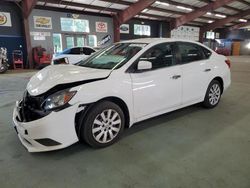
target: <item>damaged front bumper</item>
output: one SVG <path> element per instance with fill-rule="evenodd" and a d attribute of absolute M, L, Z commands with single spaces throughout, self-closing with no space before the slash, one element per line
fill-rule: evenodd
<path fill-rule="evenodd" d="M 20 105 L 20 102 L 16 102 L 16 105 L 13 112 L 13 124 L 17 132 L 19 138 L 22 144 L 26 147 L 29 152 L 39 152 L 55 150 L 61 149 L 69 146 L 75 143 L 79 140 L 75 128 L 75 116 L 78 111 L 78 104 L 72 105 L 62 110 L 58 111 L 53 111 L 47 115 L 41 118 L 28 122 L 24 122 L 20 121 L 21 117 L 20 118 L 22 109 L 22 105 Z"/>

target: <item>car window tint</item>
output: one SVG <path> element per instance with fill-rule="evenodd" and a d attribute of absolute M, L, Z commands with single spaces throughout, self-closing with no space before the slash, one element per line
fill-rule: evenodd
<path fill-rule="evenodd" d="M 81 54 L 88 55 L 90 55 L 96 51 L 90 48 L 80 48 L 82 49 Z"/>
<path fill-rule="evenodd" d="M 201 47 L 203 51 L 205 56 L 207 59 L 211 56 L 212 52 L 206 48 L 205 47 Z"/>
<path fill-rule="evenodd" d="M 204 59 L 204 56 L 202 51 L 201 50 L 200 46 L 195 44 L 189 43 L 180 43 L 178 44 L 179 50 L 179 51 L 181 58 L 181 63 L 187 63 L 197 61 Z"/>
<path fill-rule="evenodd" d="M 146 61 L 150 61 L 152 64 L 152 69 L 154 69 L 171 66 L 174 64 L 174 57 L 173 48 L 173 44 L 165 43 L 163 43 L 155 46 L 148 50 L 144 55 L 140 57 L 140 60 Z"/>
<path fill-rule="evenodd" d="M 81 54 L 80 53 L 80 48 L 72 48 L 70 54 L 77 55 Z"/>

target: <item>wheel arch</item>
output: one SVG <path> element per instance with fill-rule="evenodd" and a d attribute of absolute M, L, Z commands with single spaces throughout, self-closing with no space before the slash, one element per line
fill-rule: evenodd
<path fill-rule="evenodd" d="M 111 97 L 107 97 L 103 98 L 96 102 L 97 103 L 101 101 L 109 101 L 114 103 L 120 107 L 124 113 L 125 119 L 125 128 L 129 128 L 130 122 L 130 116 L 128 107 L 126 103 L 121 98 L 113 96 L 109 96 Z"/>
<path fill-rule="evenodd" d="M 76 114 L 75 119 L 75 129 L 78 136 L 80 139 L 80 133 L 81 127 L 80 123 L 86 118 L 86 116 L 91 108 L 93 108 L 95 105 L 96 104 L 102 101 L 109 101 L 114 103 L 120 107 L 124 113 L 125 119 L 125 128 L 129 128 L 130 122 L 130 117 L 129 110 L 127 105 L 121 98 L 113 96 L 108 96 L 110 97 L 105 97 L 95 102 L 88 104 L 85 109 L 80 112 Z"/>
<path fill-rule="evenodd" d="M 210 83 L 214 80 L 217 80 L 220 84 L 222 88 L 221 87 L 222 90 L 222 94 L 224 90 L 224 83 L 223 79 L 219 76 L 218 76 L 214 78 Z"/>

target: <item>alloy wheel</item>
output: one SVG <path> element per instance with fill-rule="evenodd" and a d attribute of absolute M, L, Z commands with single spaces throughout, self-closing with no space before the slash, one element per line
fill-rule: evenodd
<path fill-rule="evenodd" d="M 96 116 L 92 125 L 92 134 L 95 140 L 100 143 L 107 143 L 113 140 L 118 134 L 120 132 L 121 126 L 122 121 L 120 116 L 118 112 L 113 109 L 106 109 Z"/>
<path fill-rule="evenodd" d="M 219 102 L 221 94 L 221 90 L 219 85 L 216 83 L 214 84 L 213 84 L 209 91 L 209 100 L 210 104 L 214 106 L 215 105 Z"/>

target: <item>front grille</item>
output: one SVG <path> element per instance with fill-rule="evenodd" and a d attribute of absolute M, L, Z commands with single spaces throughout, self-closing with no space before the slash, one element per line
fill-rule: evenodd
<path fill-rule="evenodd" d="M 21 102 L 20 106 L 21 122 L 27 122 L 36 120 L 41 118 L 49 114 L 51 112 L 44 111 L 41 106 L 43 101 L 45 100 L 45 96 L 32 96 L 26 91 L 25 91 L 22 102 Z"/>

